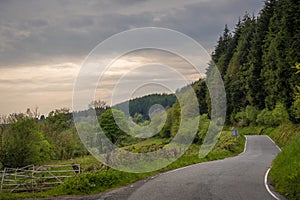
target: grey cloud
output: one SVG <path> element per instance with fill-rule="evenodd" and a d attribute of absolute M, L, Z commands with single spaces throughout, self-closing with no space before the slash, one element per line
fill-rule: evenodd
<path fill-rule="evenodd" d="M 27 26 L 30 27 L 38 27 L 36 28 L 44 27 L 49 25 L 48 21 L 43 19 L 32 19 L 33 20 L 29 20 L 27 23 Z"/>
<path fill-rule="evenodd" d="M 88 2 L 59 0 L 60 1 L 13 1 L 7 2 L 0 2 L 1 11 L 0 16 L 0 26 L 3 27 L 3 23 L 11 27 L 10 32 L 0 29 L 0 43 L 5 44 L 0 55 L 0 66 L 22 63 L 29 63 L 38 60 L 44 60 L 48 61 L 56 57 L 63 55 L 67 57 L 83 57 L 88 54 L 91 49 L 99 43 L 111 35 L 134 27 L 153 26 L 159 26 L 174 29 L 182 32 L 194 38 L 210 50 L 212 49 L 218 36 L 226 23 L 230 25 L 235 24 L 237 17 L 242 15 L 247 10 L 250 12 L 259 10 L 262 5 L 261 1 L 234 0 L 226 1 L 215 0 L 215 1 L 180 1 L 173 1 L 167 8 L 165 0 L 161 4 L 156 1 L 147 0 L 139 1 L 93 1 Z M 129 13 L 123 12 L 124 9 L 132 9 Z"/>
<path fill-rule="evenodd" d="M 74 77 L 62 76 L 48 78 L 47 70 L 43 71 L 43 66 L 48 65 L 53 69 L 66 67 L 62 65 L 60 66 L 53 65 L 59 63 L 73 63 L 80 64 L 93 48 L 101 42 L 114 34 L 136 27 L 156 26 L 173 29 L 184 33 L 196 40 L 211 53 L 219 36 L 222 32 L 225 24 L 233 28 L 239 16 L 243 16 L 245 11 L 257 13 L 263 5 L 263 1 L 259 0 L 181 0 L 103 0 L 91 0 L 87 1 L 75 0 L 28 0 L 24 1 L 16 0 L 0 0 L 0 70 L 17 70 L 25 67 L 31 67 L 28 74 L 35 68 L 41 69 L 37 78 L 33 80 L 18 77 L 14 80 L 1 76 L 0 81 L 0 86 L 5 95 L 0 99 L 4 108 L 0 112 L 8 113 L 13 110 L 21 108 L 25 105 L 44 105 L 45 112 L 52 108 L 70 104 L 70 97 L 65 93 L 70 92 Z M 179 72 L 184 71 L 189 75 L 193 74 L 192 70 L 187 69 L 187 65 L 180 63 L 164 54 L 150 54 L 146 53 L 145 57 L 154 57 L 158 60 L 168 60 L 170 65 L 175 67 Z M 95 86 L 87 77 L 85 87 L 78 88 L 82 90 Z M 132 76 L 130 81 L 136 81 L 142 76 Z M 105 82 L 108 88 L 113 86 L 110 79 Z M 21 91 L 19 86 L 26 85 L 26 90 Z M 149 73 L 153 77 L 156 73 Z M 52 99 L 50 103 L 46 100 Z M 111 75 L 111 79 L 116 78 Z"/>

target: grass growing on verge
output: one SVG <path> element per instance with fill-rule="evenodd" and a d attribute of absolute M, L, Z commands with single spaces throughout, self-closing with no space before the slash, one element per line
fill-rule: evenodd
<path fill-rule="evenodd" d="M 294 199 L 292 200 L 300 199 L 300 144 L 300 136 L 298 139 L 293 141 L 288 145 L 283 150 L 274 161 L 270 175 L 270 177 L 273 183 L 275 183 L 275 189 L 280 193 L 284 195 L 289 199 Z"/>
<path fill-rule="evenodd" d="M 283 149 L 276 158 L 273 163 L 270 173 L 270 178 L 275 187 L 275 190 L 288 198 L 292 200 L 296 200 L 300 199 L 300 126 L 291 124 L 284 124 L 274 129 L 267 134 Z"/>
<path fill-rule="evenodd" d="M 75 177 L 65 180 L 63 184 L 51 190 L 43 192 L 33 193 L 21 193 L 17 194 L 13 193 L 4 193 L 0 194 L 0 199 L 19 199 L 41 197 L 46 197 L 64 195 L 82 195 L 99 193 L 111 189 L 129 184 L 156 174 L 192 164 L 224 158 L 236 155 L 243 151 L 244 147 L 245 138 L 241 135 L 235 138 L 231 136 L 231 132 L 227 131 L 223 131 L 214 149 L 204 158 L 199 159 L 199 145 L 193 144 L 190 147 L 183 156 L 168 166 L 155 172 L 137 174 L 133 173 L 128 173 L 111 169 L 107 171 L 93 171 L 81 173 Z M 91 157 L 87 157 L 83 158 L 71 161 L 83 164 L 83 171 L 87 171 L 90 165 L 98 163 Z M 142 144 L 137 144 L 136 148 L 142 148 L 143 145 L 153 145 L 153 140 L 149 143 L 145 142 Z M 162 144 L 159 140 L 154 142 L 158 144 Z M 64 162 L 59 162 L 59 164 L 66 163 Z"/>

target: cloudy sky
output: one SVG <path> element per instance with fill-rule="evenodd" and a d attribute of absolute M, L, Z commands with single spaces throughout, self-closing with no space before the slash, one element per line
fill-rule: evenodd
<path fill-rule="evenodd" d="M 0 115 L 16 112 L 24 112 L 28 108 L 38 106 L 41 113 L 46 114 L 55 108 L 72 107 L 72 94 L 74 81 L 85 58 L 98 44 L 111 36 L 120 32 L 135 28 L 150 27 L 161 27 L 175 30 L 183 33 L 197 41 L 211 54 L 218 38 L 226 23 L 232 29 L 238 18 L 246 12 L 257 14 L 263 6 L 263 0 L 174 0 L 170 1 L 162 0 L 158 1 L 150 0 L 90 0 L 86 1 L 74 0 L 55 0 L 51 1 L 43 0 L 0 0 L 0 89 L 1 93 L 0 104 Z M 188 63 L 171 54 L 155 51 L 143 51 L 124 56 L 114 63 L 116 71 L 107 72 L 105 78 L 107 85 L 113 85 L 109 82 L 115 72 L 122 78 L 122 73 L 129 68 L 133 70 L 132 75 L 142 78 L 146 74 L 155 77 L 154 70 L 158 74 L 167 74 L 164 69 L 160 71 L 157 65 L 149 68 L 149 64 L 160 63 L 164 59 L 163 65 L 171 65 L 191 81 L 198 79 L 200 75 L 190 69 L 185 71 L 184 66 Z M 106 99 L 109 88 L 102 87 L 98 91 L 101 98 Z M 148 64 L 146 67 L 136 70 L 137 66 Z"/>

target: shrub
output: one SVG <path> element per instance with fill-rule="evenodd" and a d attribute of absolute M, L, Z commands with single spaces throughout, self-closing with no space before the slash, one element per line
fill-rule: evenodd
<path fill-rule="evenodd" d="M 34 119 L 24 118 L 14 123 L 7 129 L 3 133 L 2 139 L 1 160 L 4 167 L 21 167 L 32 164 L 41 164 L 45 161 L 50 159 L 50 145 L 48 141 L 44 137 L 44 133 L 39 130 L 37 125 Z"/>
<path fill-rule="evenodd" d="M 294 120 L 295 118 L 296 122 L 299 122 L 300 120 L 300 99 L 297 99 L 297 100 L 293 102 L 293 104 L 291 108 L 291 114 Z"/>
<path fill-rule="evenodd" d="M 244 127 L 249 125 L 249 119 L 248 121 L 247 116 L 246 112 L 245 112 L 241 111 L 243 112 L 239 112 L 235 115 L 234 119 L 235 117 L 235 119 L 238 123 L 237 125 L 241 127 Z"/>
<path fill-rule="evenodd" d="M 252 106 L 249 106 L 249 104 L 246 108 L 245 113 L 246 111 L 246 117 L 248 120 L 250 124 L 255 125 L 256 123 L 257 116 L 259 113 L 258 109 Z"/>
<path fill-rule="evenodd" d="M 256 122 L 260 125 L 275 126 L 276 126 L 275 121 L 274 117 L 273 119 L 272 111 L 271 111 L 267 109 L 263 109 L 257 116 L 257 118 Z"/>
<path fill-rule="evenodd" d="M 277 103 L 273 111 L 272 112 L 273 119 L 275 124 L 278 125 L 282 124 L 283 123 L 288 121 L 289 117 L 289 115 L 285 106 L 281 103 Z"/>

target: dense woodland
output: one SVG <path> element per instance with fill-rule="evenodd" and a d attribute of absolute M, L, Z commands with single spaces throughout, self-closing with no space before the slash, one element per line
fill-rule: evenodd
<path fill-rule="evenodd" d="M 173 106 L 173 105 L 176 101 L 176 96 L 173 94 L 151 94 L 153 95 L 148 95 L 143 97 L 132 99 L 130 100 L 114 106 L 112 106 L 116 109 L 123 110 L 126 115 L 136 118 L 134 120 L 139 123 L 143 120 L 149 120 L 149 111 L 151 107 L 152 106 L 156 104 L 160 105 L 167 109 Z M 128 106 L 129 108 L 128 113 L 127 113 L 125 108 Z"/>
<path fill-rule="evenodd" d="M 227 99 L 227 124 L 234 124 L 239 123 L 244 126 L 249 125 L 249 123 L 269 125 L 277 125 L 283 120 L 290 120 L 295 123 L 300 123 L 300 110 L 299 89 L 297 86 L 300 82 L 299 74 L 297 74 L 297 67 L 299 70 L 300 46 L 300 3 L 296 0 L 268 0 L 257 18 L 246 13 L 244 17 L 237 22 L 235 29 L 231 31 L 225 26 L 224 32 L 220 37 L 212 57 L 213 62 L 217 65 L 225 84 Z M 199 100 L 200 106 L 204 111 L 209 110 L 209 103 L 208 93 L 204 83 L 204 79 L 194 84 L 194 89 L 199 94 Z M 207 71 L 208 78 L 211 72 L 211 66 Z"/>

